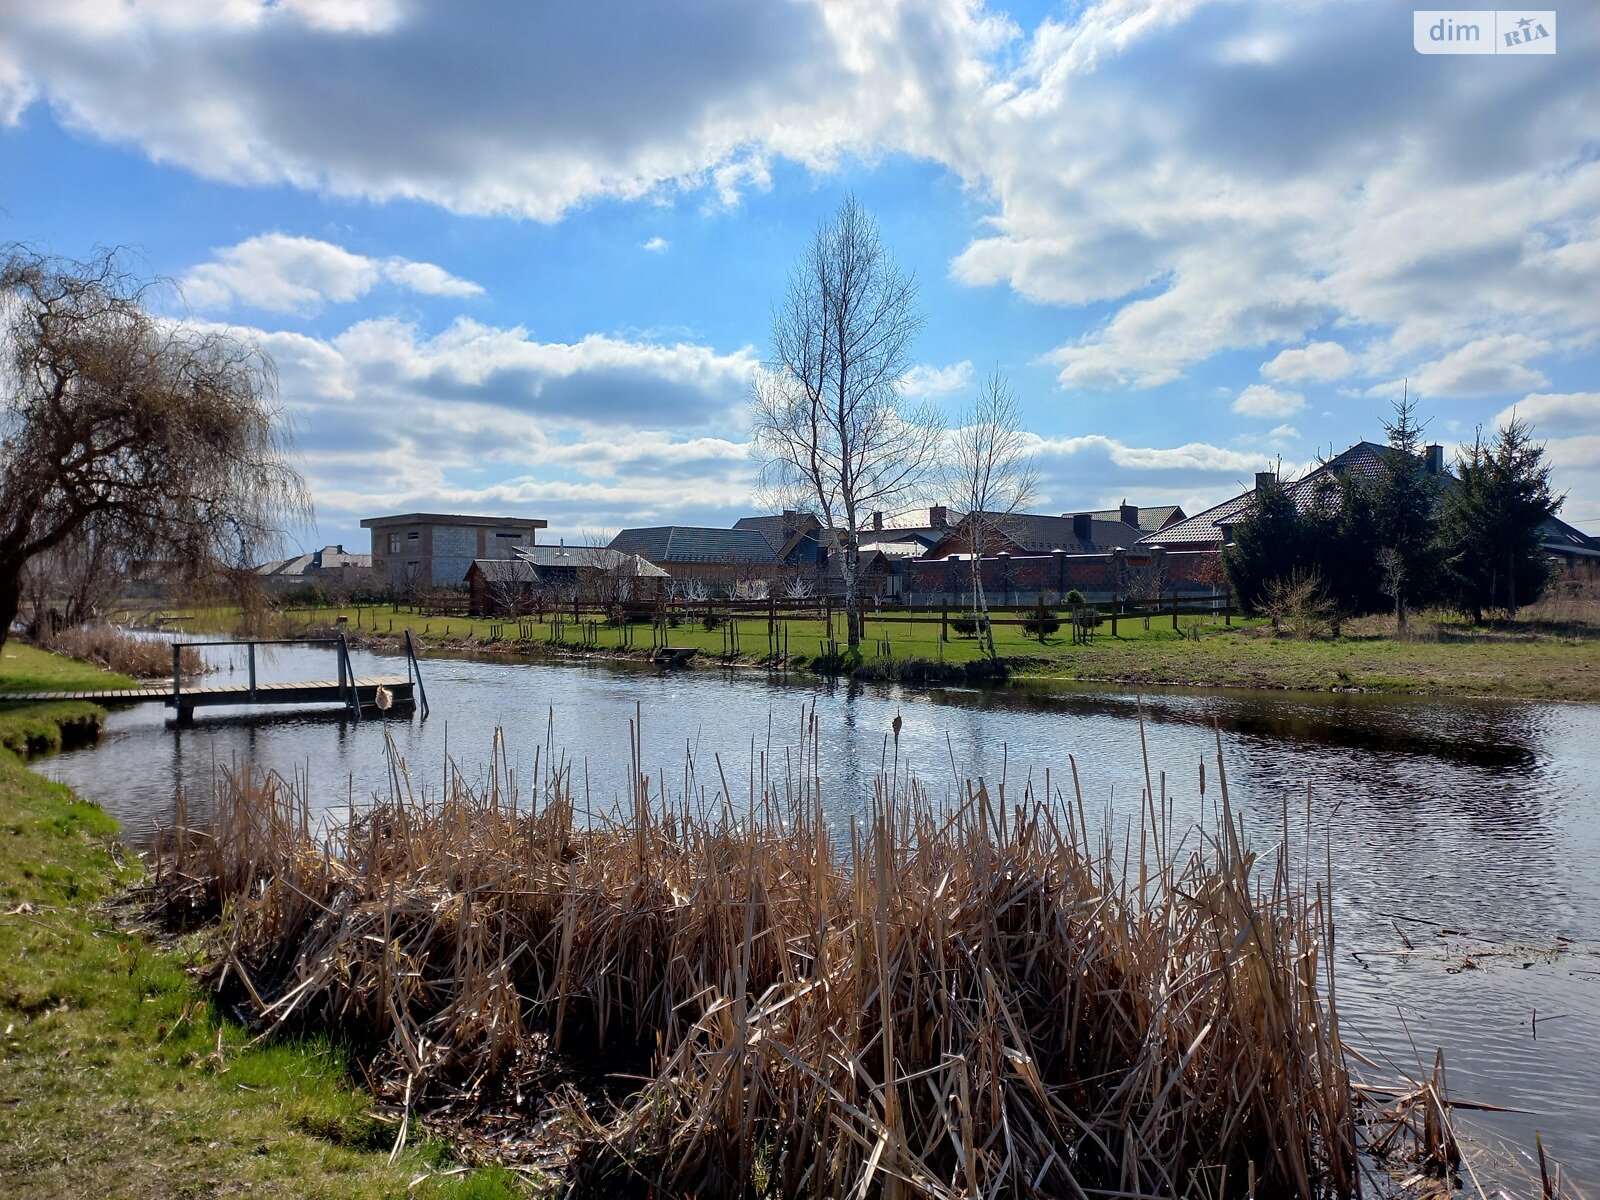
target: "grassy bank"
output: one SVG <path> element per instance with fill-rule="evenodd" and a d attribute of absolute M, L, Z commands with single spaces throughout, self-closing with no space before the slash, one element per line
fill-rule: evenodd
<path fill-rule="evenodd" d="M 445 1146 L 418 1138 L 392 1165 L 387 1157 L 396 1129 L 372 1117 L 370 1097 L 354 1088 L 348 1053 L 326 1037 L 253 1046 L 245 1028 L 223 1016 L 191 977 L 186 952 L 126 926 L 115 899 L 144 876 L 142 864 L 117 850 L 115 821 L 32 771 L 12 751 L 0 749 L 0 1117 L 0 1193 L 10 1198 L 195 1196 L 494 1197 L 517 1194 L 501 1174 L 433 1175 L 448 1157 Z M 117 677 L 9 644 L 0 663 L 0 691 L 114 685 Z M 37 731 L 92 707 L 0 704 L 0 742 L 31 744 Z M 408 1192 L 419 1175 L 433 1177 Z"/>
<path fill-rule="evenodd" d="M 1184 616 L 1176 629 L 1162 616 L 1145 628 L 1141 620 L 1120 621 L 1116 637 L 1104 623 L 1089 645 L 1074 646 L 1064 630 L 1041 641 L 1012 626 L 997 628 L 997 649 L 1013 673 L 1068 682 L 1118 682 L 1132 685 L 1327 690 L 1338 689 L 1454 696 L 1495 696 L 1600 701 L 1600 622 L 1528 620 L 1478 627 L 1450 618 L 1419 618 L 1409 639 L 1394 637 L 1387 621 L 1374 619 L 1351 626 L 1345 637 L 1302 640 L 1276 635 L 1260 621 L 1217 622 Z M 566 645 L 552 645 L 550 625 L 534 625 L 531 640 L 518 640 L 516 623 L 350 607 L 294 610 L 274 615 L 274 634 L 332 625 L 343 615 L 352 634 L 382 640 L 410 630 L 422 645 L 530 656 L 574 652 L 647 655 L 651 644 L 648 624 L 634 627 L 631 652 L 621 629 L 599 625 L 593 646 L 580 648 L 570 623 Z M 938 620 L 912 626 L 868 619 L 864 657 L 858 662 L 829 661 L 825 652 L 826 627 L 819 621 L 788 621 L 785 666 L 917 683 L 960 681 L 962 667 L 983 658 L 976 638 L 956 636 L 940 644 Z M 669 632 L 671 646 L 696 649 L 699 662 L 757 664 L 768 660 L 765 619 L 739 621 L 739 654 L 725 657 L 726 633 L 687 623 Z M 232 630 L 239 614 L 224 608 L 190 612 L 194 630 Z M 888 638 L 888 657 L 879 654 L 877 639 Z"/>

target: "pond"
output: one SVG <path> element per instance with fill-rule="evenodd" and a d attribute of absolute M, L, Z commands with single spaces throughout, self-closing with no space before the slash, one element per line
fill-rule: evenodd
<path fill-rule="evenodd" d="M 1443 1046 L 1452 1096 L 1527 1111 L 1476 1116 L 1463 1122 L 1488 1136 L 1530 1144 L 1536 1128 L 1579 1188 L 1600 1194 L 1600 833 L 1600 706 L 1272 692 L 1169 692 L 1138 697 L 1116 689 L 1019 686 L 991 691 L 898 689 L 744 672 L 674 672 L 614 663 L 534 664 L 433 657 L 423 660 L 431 719 L 409 713 L 357 724 L 338 714 L 201 709 L 192 728 L 173 729 L 155 704 L 113 712 L 102 742 L 37 764 L 111 812 L 136 846 L 173 821 L 178 788 L 200 817 L 217 767 L 247 763 L 309 778 L 313 795 L 338 808 L 386 786 L 386 736 L 409 762 L 415 779 L 440 780 L 447 757 L 467 776 L 486 771 L 495 727 L 504 729 L 510 763 L 527 778 L 547 742 L 563 754 L 597 809 L 627 790 L 629 723 L 640 711 L 645 763 L 663 771 L 668 788 L 691 750 L 709 778 L 714 754 L 739 797 L 755 754 L 796 744 L 805 708 L 815 707 L 830 816 L 845 824 L 869 794 L 895 716 L 903 718 L 899 752 L 936 792 L 954 777 L 1067 780 L 1074 756 L 1087 805 L 1136 822 L 1144 772 L 1141 727 L 1153 773 L 1164 771 L 1180 822 L 1196 817 L 1200 763 L 1214 781 L 1218 730 L 1233 799 L 1258 846 L 1278 840 L 1285 804 L 1326 831 L 1339 929 L 1338 990 L 1346 1035 L 1367 1054 L 1417 1075 Z M 333 660 L 325 649 L 287 646 L 261 657 L 260 679 L 330 678 Z M 244 675 L 241 651 L 209 650 L 222 683 Z M 357 674 L 395 673 L 398 660 L 353 651 Z"/>

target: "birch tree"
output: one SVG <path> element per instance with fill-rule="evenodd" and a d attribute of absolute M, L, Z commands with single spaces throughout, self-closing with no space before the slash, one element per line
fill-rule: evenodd
<path fill-rule="evenodd" d="M 1003 534 L 1006 523 L 1030 504 L 1038 489 L 1038 475 L 1031 452 L 1031 438 L 1023 428 L 1015 394 L 998 368 L 991 373 L 949 439 L 948 452 L 940 473 L 944 491 L 950 502 L 967 513 L 961 524 L 971 552 L 972 592 L 979 621 L 979 636 L 991 658 L 997 654 L 982 577 L 982 559 Z"/>
<path fill-rule="evenodd" d="M 918 491 L 938 457 L 943 425 L 935 408 L 909 403 L 900 388 L 912 364 L 911 348 L 923 325 L 915 279 L 902 271 L 884 245 L 873 217 L 851 195 L 817 231 L 790 275 L 787 292 L 773 314 L 769 357 L 753 386 L 753 435 L 765 482 L 781 496 L 814 507 L 825 527 L 837 531 L 849 649 L 858 650 L 861 638 L 859 535 L 864 517 L 899 506 Z"/>

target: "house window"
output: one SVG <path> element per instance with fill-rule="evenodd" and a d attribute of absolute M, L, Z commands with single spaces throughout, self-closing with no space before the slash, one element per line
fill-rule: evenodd
<path fill-rule="evenodd" d="M 390 534 L 388 540 L 388 552 L 391 554 L 397 554 L 401 552 L 401 537 L 397 534 Z"/>
<path fill-rule="evenodd" d="M 419 531 L 409 531 L 406 536 L 408 541 L 417 541 L 419 538 Z"/>
<path fill-rule="evenodd" d="M 497 539 L 504 539 L 513 542 L 520 542 L 522 536 L 517 533 L 509 533 L 502 532 L 494 534 Z"/>

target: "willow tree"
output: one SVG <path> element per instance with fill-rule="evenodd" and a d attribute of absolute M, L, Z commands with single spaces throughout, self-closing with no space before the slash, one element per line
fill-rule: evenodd
<path fill-rule="evenodd" d="M 80 262 L 13 246 L 0 251 L 0 644 L 18 613 L 24 571 L 31 561 L 91 531 L 129 557 L 171 559 L 184 571 L 219 563 L 244 566 L 280 539 L 285 525 L 309 516 L 310 503 L 292 460 L 288 430 L 276 401 L 276 376 L 270 357 L 251 344 L 224 332 L 160 319 L 145 307 L 148 285 L 126 270 L 114 251 Z"/>
<path fill-rule="evenodd" d="M 753 388 L 753 434 L 765 481 L 788 502 L 815 506 L 819 519 L 838 539 L 849 649 L 857 650 L 861 639 L 859 534 L 871 512 L 891 510 L 916 494 L 938 456 L 943 425 L 935 408 L 906 401 L 901 385 L 912 365 L 911 348 L 923 325 L 915 280 L 901 270 L 883 243 L 873 217 L 852 197 L 847 197 L 831 219 L 820 226 L 791 274 L 786 295 L 772 316 L 770 355 Z"/>

